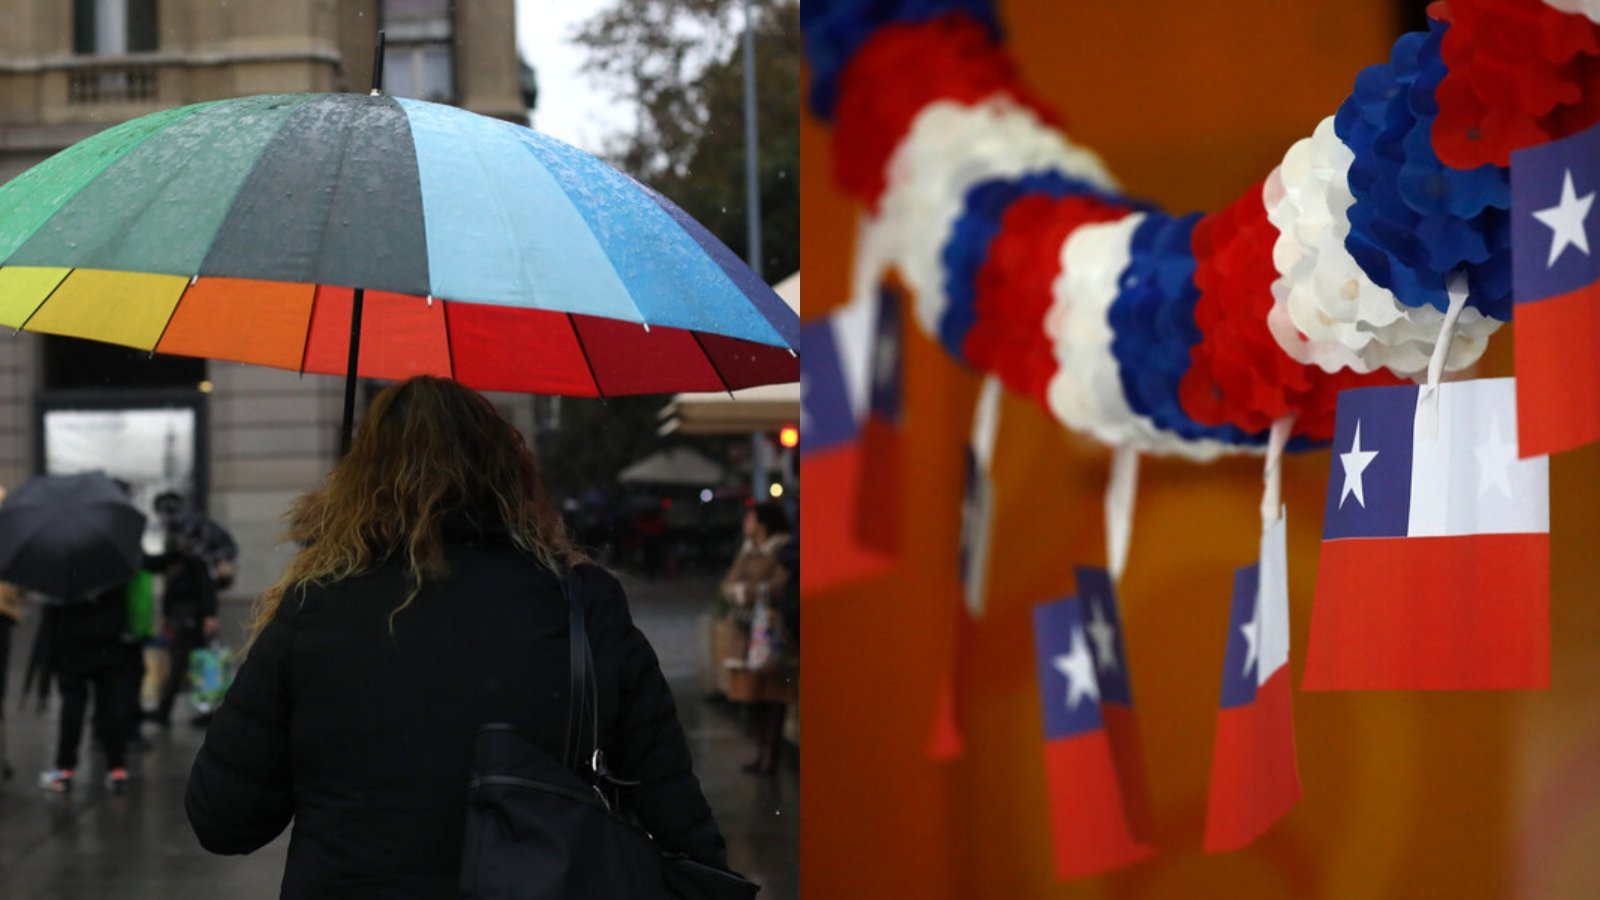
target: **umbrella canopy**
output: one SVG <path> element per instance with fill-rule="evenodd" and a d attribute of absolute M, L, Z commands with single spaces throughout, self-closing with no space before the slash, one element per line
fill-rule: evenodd
<path fill-rule="evenodd" d="M 34 477 L 14 490 L 0 506 L 0 579 L 43 593 L 64 602 L 80 601 L 131 578 L 142 561 L 141 541 L 147 519 L 131 502 L 125 493 L 105 474 L 96 472 L 73 475 Z"/>
<path fill-rule="evenodd" d="M 785 425 L 798 423 L 800 415 L 801 393 L 798 383 L 760 386 L 734 392 L 707 392 L 679 393 L 661 412 L 660 434 L 680 433 L 687 435 L 733 434 L 776 430 Z M 774 291 L 798 315 L 800 307 L 800 273 L 796 272 L 774 286 Z"/>
<path fill-rule="evenodd" d="M 364 290 L 358 373 L 369 378 L 445 375 L 479 389 L 587 396 L 694 390 L 725 390 L 798 379 L 799 317 L 717 239 L 663 196 L 579 150 L 523 127 L 429 102 L 357 94 L 260 95 L 166 110 L 124 123 L 68 148 L 0 188 L 0 326 L 94 339 L 150 350 L 332 374 L 346 374 L 356 289 Z"/>

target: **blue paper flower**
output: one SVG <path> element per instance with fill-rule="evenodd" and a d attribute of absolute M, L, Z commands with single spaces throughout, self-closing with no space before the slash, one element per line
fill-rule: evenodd
<path fill-rule="evenodd" d="M 1232 425 L 1208 426 L 1195 422 L 1184 412 L 1179 399 L 1179 385 L 1190 364 L 1190 349 L 1202 339 L 1193 312 L 1200 293 L 1192 281 L 1196 265 L 1190 241 L 1199 213 L 1176 217 L 1152 211 L 1133 233 L 1129 265 L 1119 279 L 1119 293 L 1108 313 L 1114 333 L 1112 345 L 1129 408 L 1149 418 L 1159 428 L 1189 440 L 1212 439 L 1234 444 L 1258 444 L 1265 441 L 1266 434 L 1249 434 Z"/>
<path fill-rule="evenodd" d="M 800 5 L 806 55 L 811 71 L 811 104 L 814 113 L 821 118 L 830 120 L 838 99 L 839 78 L 848 63 L 878 29 L 894 23 L 914 24 L 928 21 L 950 13 L 963 13 L 986 27 L 997 43 L 1001 38 L 1002 32 L 993 0 L 806 0 Z"/>
<path fill-rule="evenodd" d="M 1442 311 L 1448 307 L 1447 278 L 1461 269 L 1468 275 L 1468 305 L 1502 322 L 1511 318 L 1510 279 L 1509 177 L 1506 169 L 1490 165 L 1464 171 L 1444 166 L 1433 149 L 1431 131 L 1439 110 L 1434 94 L 1446 71 L 1439 49 L 1448 24 L 1432 19 L 1429 32 L 1403 35 L 1394 45 L 1389 64 L 1369 67 L 1358 76 L 1353 92 L 1337 113 L 1334 130 L 1355 155 L 1347 181 L 1356 202 L 1348 212 L 1351 228 L 1345 246 L 1373 282 L 1393 292 L 1402 303 L 1415 308 L 1428 304 Z"/>

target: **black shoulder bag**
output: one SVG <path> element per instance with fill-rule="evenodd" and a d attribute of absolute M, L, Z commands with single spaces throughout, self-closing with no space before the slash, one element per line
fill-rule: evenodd
<path fill-rule="evenodd" d="M 598 744 L 598 699 L 592 657 L 576 575 L 570 571 L 562 578 L 569 609 L 571 699 L 563 761 L 556 759 L 506 722 L 481 726 L 476 737 L 463 850 L 460 890 L 462 897 L 489 900 L 745 900 L 756 895 L 758 886 L 731 872 L 660 851 L 647 833 L 616 811 L 608 790 L 630 784 L 610 776 Z"/>

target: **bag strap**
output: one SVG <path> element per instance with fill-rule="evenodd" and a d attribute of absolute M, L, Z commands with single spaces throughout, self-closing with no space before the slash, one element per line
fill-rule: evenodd
<path fill-rule="evenodd" d="M 600 781 L 615 787 L 637 786 L 638 782 L 616 777 L 609 771 L 599 745 L 599 694 L 591 644 L 587 635 L 585 609 L 576 572 L 569 569 L 561 577 L 569 608 L 569 709 L 565 759 L 568 769 L 579 773 L 594 781 L 598 791 Z M 588 718 L 586 736 L 584 719 L 586 713 Z"/>
<path fill-rule="evenodd" d="M 584 607 L 576 573 L 569 568 L 562 575 L 562 587 L 567 600 L 569 615 L 569 708 L 564 749 L 564 763 L 569 770 L 576 770 L 582 762 L 582 728 L 587 689 L 591 675 L 592 658 L 587 637 Z"/>

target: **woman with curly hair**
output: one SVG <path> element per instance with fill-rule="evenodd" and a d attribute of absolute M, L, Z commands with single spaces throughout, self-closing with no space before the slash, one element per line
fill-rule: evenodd
<path fill-rule="evenodd" d="M 455 897 L 457 892 L 471 755 L 478 725 L 509 722 L 559 758 L 568 714 L 568 615 L 561 574 L 573 571 L 585 601 L 600 702 L 599 740 L 617 777 L 639 781 L 626 800 L 661 848 L 722 866 L 725 846 L 692 769 L 685 737 L 655 653 L 632 621 L 621 585 L 575 549 L 542 484 L 537 462 L 520 435 L 484 397 L 452 381 L 421 376 L 387 389 L 374 400 L 349 452 L 320 487 L 294 504 L 288 536 L 301 548 L 280 579 L 256 602 L 249 654 L 212 724 L 189 779 L 186 810 L 202 845 L 216 854 L 246 854 L 273 840 L 293 820 L 294 826 L 282 888 L 282 897 Z"/>

